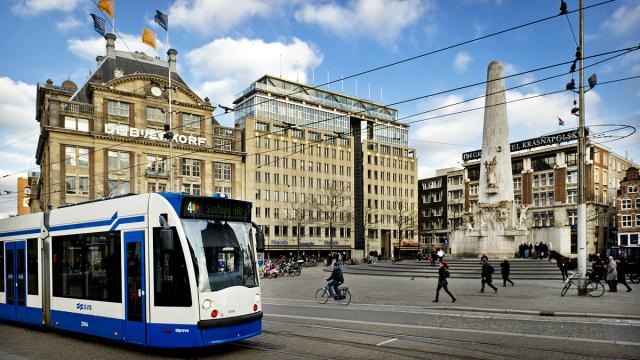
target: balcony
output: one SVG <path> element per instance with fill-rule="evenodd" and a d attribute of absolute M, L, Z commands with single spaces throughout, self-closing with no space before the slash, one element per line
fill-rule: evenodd
<path fill-rule="evenodd" d="M 60 101 L 60 110 L 65 113 L 69 114 L 78 115 L 84 117 L 92 117 L 94 113 L 94 109 L 93 105 L 82 103 L 74 102 L 70 102 Z"/>
<path fill-rule="evenodd" d="M 148 168 L 145 171 L 145 175 L 148 177 L 163 178 L 167 178 L 170 176 L 169 175 L 168 171 L 161 169 L 154 169 Z"/>

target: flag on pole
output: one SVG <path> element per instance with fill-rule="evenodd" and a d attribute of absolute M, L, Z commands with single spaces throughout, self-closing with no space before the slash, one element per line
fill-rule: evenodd
<path fill-rule="evenodd" d="M 92 13 L 90 14 L 93 20 L 94 24 L 94 30 L 103 36 L 105 35 L 106 31 L 105 29 L 106 23 L 104 19 L 95 14 Z"/>
<path fill-rule="evenodd" d="M 100 10 L 107 15 L 112 18 L 114 18 L 114 0 L 100 0 L 98 4 L 97 5 L 98 9 Z"/>
<path fill-rule="evenodd" d="M 168 15 L 161 12 L 162 11 L 156 10 L 156 14 L 154 17 L 155 22 L 160 26 L 166 31 L 168 31 Z"/>
<path fill-rule="evenodd" d="M 143 43 L 148 45 L 153 48 L 156 49 L 156 34 L 152 31 L 144 27 L 142 37 L 142 41 Z"/>
<path fill-rule="evenodd" d="M 564 126 L 565 125 L 564 120 L 559 117 L 558 118 L 558 122 L 560 126 Z"/>

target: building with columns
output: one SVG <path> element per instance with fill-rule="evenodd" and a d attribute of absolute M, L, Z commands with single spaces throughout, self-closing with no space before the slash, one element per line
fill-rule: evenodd
<path fill-rule="evenodd" d="M 512 143 L 512 168 L 514 192 L 514 198 L 518 208 L 518 219 L 522 210 L 526 208 L 526 226 L 529 230 L 528 241 L 532 243 L 544 242 L 552 244 L 552 248 L 566 255 L 577 254 L 577 149 L 575 143 L 565 145 L 559 144 L 533 147 L 526 150 L 513 151 L 518 143 Z M 631 161 L 614 153 L 607 147 L 598 143 L 588 142 L 587 146 L 586 187 L 587 215 L 587 249 L 588 255 L 602 250 L 616 241 L 616 194 L 627 169 L 632 166 L 637 166 Z M 463 162 L 465 178 L 464 203 L 466 212 L 472 212 L 478 201 L 478 191 L 480 172 L 480 162 L 475 159 L 468 159 L 470 153 L 465 153 L 467 160 Z M 472 221 L 467 217 L 466 222 Z"/>
<path fill-rule="evenodd" d="M 41 175 L 36 187 L 32 189 L 32 210 L 47 211 L 62 205 L 122 194 L 167 191 L 207 195 L 217 192 L 226 192 L 239 199 L 246 198 L 242 180 L 244 155 L 241 145 L 241 133 L 237 129 L 220 126 L 212 115 L 215 108 L 207 98 L 203 99 L 188 86 L 176 71 L 177 51 L 172 49 L 167 52 L 168 60 L 164 61 L 140 52 L 132 53 L 115 50 L 115 34 L 106 34 L 106 55 L 97 57 L 96 68 L 85 82 L 79 86 L 68 80 L 57 86 L 50 80 L 37 86 L 36 115 L 41 131 L 36 154 L 36 162 L 41 166 Z M 173 130 L 172 147 L 164 135 L 170 122 Z M 172 111 L 169 112 L 169 91 L 172 92 Z M 172 82 L 169 88 L 169 70 Z M 169 184 L 173 177 L 173 189 Z"/>

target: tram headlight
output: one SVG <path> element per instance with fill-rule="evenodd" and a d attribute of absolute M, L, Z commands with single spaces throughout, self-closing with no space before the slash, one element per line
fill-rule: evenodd
<path fill-rule="evenodd" d="M 256 304 L 258 302 L 260 302 L 261 296 L 259 293 L 255 295 L 255 300 Z"/>
<path fill-rule="evenodd" d="M 211 307 L 212 303 L 211 300 L 207 299 L 202 302 L 202 308 L 206 310 L 207 310 Z"/>

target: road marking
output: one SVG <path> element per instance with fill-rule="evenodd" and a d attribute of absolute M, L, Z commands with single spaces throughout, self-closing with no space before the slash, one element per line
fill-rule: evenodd
<path fill-rule="evenodd" d="M 376 346 L 381 346 L 388 343 L 398 340 L 397 338 L 392 338 L 394 339 L 387 340 L 377 344 Z"/>
<path fill-rule="evenodd" d="M 264 317 L 275 317 L 321 321 L 329 321 L 333 322 L 366 325 L 384 326 L 389 327 L 398 327 L 416 329 L 437 330 L 441 332 L 447 331 L 490 335 L 511 336 L 530 338 L 557 340 L 593 343 L 621 345 L 636 346 L 640 346 L 640 342 L 634 342 L 596 339 L 555 336 L 507 332 L 502 332 L 456 328 L 446 328 L 420 325 L 402 324 L 394 324 L 356 320 L 335 319 L 315 317 L 290 315 L 269 313 Z M 321 327 L 330 330 L 345 330 L 343 329 L 316 325 L 316 327 Z M 308 324 L 299 324 L 303 326 Z"/>

